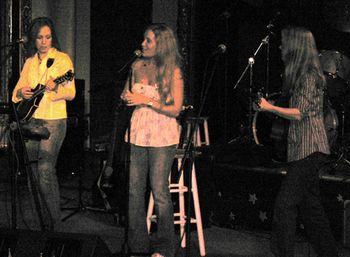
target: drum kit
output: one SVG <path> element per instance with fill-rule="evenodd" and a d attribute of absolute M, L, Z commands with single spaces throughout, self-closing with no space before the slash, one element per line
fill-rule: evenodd
<path fill-rule="evenodd" d="M 325 113 L 324 120 L 329 142 L 331 149 L 331 153 L 337 156 L 342 160 L 350 164 L 349 160 L 350 148 L 349 142 L 350 140 L 350 104 L 350 62 L 349 58 L 339 51 L 331 50 L 322 50 L 319 55 L 321 66 L 326 78 L 325 104 L 330 106 L 330 112 Z"/>

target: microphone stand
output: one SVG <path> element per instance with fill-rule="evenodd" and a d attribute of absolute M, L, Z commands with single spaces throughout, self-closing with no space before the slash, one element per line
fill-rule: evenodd
<path fill-rule="evenodd" d="M 24 166 L 26 173 L 28 181 L 28 185 L 29 189 L 34 201 L 35 210 L 36 210 L 39 220 L 41 231 L 45 231 L 45 226 L 43 214 L 42 207 L 40 203 L 40 199 L 43 199 L 43 195 L 38 184 L 37 178 L 34 174 L 31 166 L 32 162 L 30 161 L 24 139 L 24 134 L 22 130 L 21 122 L 18 115 L 15 104 L 11 101 L 12 111 L 13 109 L 14 124 L 8 124 L 8 126 L 0 137 L 0 139 L 8 135 L 13 154 L 17 156 L 15 147 L 14 140 L 14 134 L 11 138 L 10 131 L 17 130 L 21 147 L 23 152 L 23 158 Z M 10 169 L 11 197 L 11 225 L 12 229 L 17 229 L 17 204 L 16 200 L 18 196 L 17 177 L 14 166 L 14 159 L 10 157 L 9 159 L 10 165 L 9 164 Z M 10 51 L 0 63 L 0 68 L 13 53 L 17 42 L 13 42 L 6 45 L 0 47 L 0 49 L 11 47 Z M 52 216 L 50 212 L 48 212 L 49 220 L 49 230 L 53 230 L 53 221 Z M 42 206 L 48 210 L 47 204 L 42 200 Z M 19 166 L 19 162 L 18 157 L 16 157 L 17 168 Z"/>
<path fill-rule="evenodd" d="M 125 172 L 126 192 L 126 210 L 124 226 L 124 241 L 121 250 L 121 257 L 140 256 L 149 256 L 150 254 L 151 253 L 139 252 L 131 252 L 128 242 L 128 238 L 129 218 L 129 181 L 130 171 L 129 173 L 130 165 L 130 120 L 134 107 L 130 107 L 125 105 L 124 107 L 126 112 L 125 115 L 127 118 L 127 144 L 125 152 L 124 167 Z M 132 92 L 133 76 L 133 72 L 132 67 L 129 68 L 128 83 L 129 91 Z"/>
<path fill-rule="evenodd" d="M 191 257 L 191 209 L 192 197 L 191 193 L 192 187 L 192 168 L 194 161 L 195 156 L 193 148 L 194 146 L 193 138 L 198 126 L 198 122 L 203 110 L 204 106 L 212 81 L 219 59 L 218 53 L 215 57 L 213 67 L 211 71 L 209 79 L 201 99 L 199 110 L 195 118 L 194 123 L 191 127 L 189 138 L 184 152 L 183 157 L 179 171 L 178 178 L 180 178 L 184 167 L 185 163 L 187 164 L 188 171 L 188 184 L 187 188 L 188 188 L 187 200 L 186 221 L 185 225 L 186 227 L 185 231 L 186 235 L 186 257 Z M 183 237 L 183 234 L 180 238 L 179 247 L 181 246 L 181 242 Z M 186 163 L 186 159 L 188 162 Z M 174 255 L 177 256 L 177 254 Z"/>
<path fill-rule="evenodd" d="M 269 45 L 270 33 L 262 39 L 258 47 L 254 53 L 253 56 L 248 59 L 248 63 L 241 75 L 234 86 L 233 89 L 234 90 L 238 87 L 241 81 L 248 70 L 249 68 L 249 115 L 248 120 L 249 124 L 252 124 L 253 114 L 253 74 L 254 76 L 253 66 L 255 62 L 255 58 L 259 52 L 263 45 Z M 252 133 L 250 129 L 249 128 L 248 137 L 248 142 L 251 143 L 251 139 Z M 269 57 L 267 57 L 267 66 L 269 66 Z M 269 72 L 269 68 L 267 68 L 267 72 Z M 235 141 L 235 139 L 230 141 L 231 142 Z M 267 74 L 267 80 L 269 79 Z"/>
<path fill-rule="evenodd" d="M 40 203 L 40 198 L 44 199 L 42 192 L 38 185 L 37 177 L 33 174 L 33 170 L 31 166 L 32 162 L 30 161 L 24 140 L 24 136 L 21 127 L 19 118 L 14 104 L 12 103 L 13 112 L 15 119 L 16 127 L 18 131 L 20 141 L 23 153 L 24 165 L 28 179 L 29 188 L 32 192 L 31 191 L 34 201 L 34 203 L 39 220 L 41 231 L 45 231 L 45 227 L 43 214 Z M 13 182 L 12 197 L 13 197 L 12 202 L 12 209 L 13 207 L 12 214 L 16 217 L 16 209 L 17 183 L 17 177 L 12 167 L 12 177 L 11 181 Z M 49 230 L 53 231 L 53 221 L 52 216 L 50 212 L 48 212 L 49 219 L 50 223 L 49 226 Z M 47 204 L 43 200 L 42 202 L 43 206 L 47 209 Z M 17 222 L 13 220 L 15 226 Z"/>
<path fill-rule="evenodd" d="M 118 74 L 122 73 L 134 60 L 135 62 L 135 59 L 141 57 L 142 55 L 142 54 L 141 50 L 135 50 L 132 57 L 117 71 Z M 129 89 L 131 89 L 130 87 Z"/>

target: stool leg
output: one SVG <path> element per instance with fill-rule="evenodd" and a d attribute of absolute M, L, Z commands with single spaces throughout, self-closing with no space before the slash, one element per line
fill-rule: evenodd
<path fill-rule="evenodd" d="M 202 145 L 200 131 L 199 125 L 198 125 L 196 130 L 195 133 L 195 139 L 196 137 L 194 144 L 195 146 L 200 147 Z"/>
<path fill-rule="evenodd" d="M 154 207 L 154 201 L 152 192 L 151 191 L 150 195 L 148 207 L 146 219 L 147 226 L 148 232 L 149 234 L 150 232 L 152 220 L 153 211 Z"/>
<path fill-rule="evenodd" d="M 180 238 L 183 234 L 183 238 L 181 242 L 181 247 L 184 248 L 186 247 L 186 243 L 185 224 L 185 205 L 184 192 L 179 192 L 179 212 L 180 218 L 179 216 L 180 226 Z M 179 181 L 179 187 L 183 187 L 184 185 L 184 181 L 183 172 L 182 170 L 181 175 Z M 178 167 L 181 167 L 182 158 L 178 158 Z"/>
<path fill-rule="evenodd" d="M 200 207 L 199 199 L 198 194 L 198 189 L 197 185 L 196 174 L 194 165 L 193 163 L 192 170 L 192 193 L 194 202 L 195 216 L 196 221 L 198 238 L 199 244 L 200 254 L 201 256 L 205 256 L 206 254 L 204 237 L 202 223 Z"/>
<path fill-rule="evenodd" d="M 210 144 L 209 137 L 208 122 L 206 118 L 204 121 L 204 128 L 205 142 L 208 147 Z"/>

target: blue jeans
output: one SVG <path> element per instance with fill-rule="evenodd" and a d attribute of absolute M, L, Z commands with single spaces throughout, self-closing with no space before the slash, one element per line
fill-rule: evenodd
<path fill-rule="evenodd" d="M 50 133 L 50 137 L 46 140 L 28 140 L 26 143 L 26 147 L 29 159 L 32 163 L 31 167 L 40 189 L 43 197 L 41 200 L 41 205 L 44 213 L 50 212 L 47 214 L 51 215 L 53 223 L 53 229 L 57 232 L 60 228 L 61 217 L 60 204 L 60 199 L 59 186 L 56 173 L 56 161 L 66 133 L 66 119 L 50 120 L 46 120 L 32 119 L 30 122 L 34 124 L 42 125 L 48 129 Z M 47 205 L 47 211 L 45 209 Z"/>
<path fill-rule="evenodd" d="M 271 245 L 271 249 L 275 256 L 282 257 L 294 257 L 294 247 L 296 228 L 296 219 L 299 210 L 306 232 L 309 241 L 312 245 L 319 257 L 338 257 L 338 251 L 335 240 L 330 229 L 329 223 L 320 200 L 319 185 L 319 170 L 326 160 L 324 154 L 317 152 L 301 160 L 289 163 L 287 170 L 287 174 L 283 181 L 275 203 L 272 232 Z"/>
<path fill-rule="evenodd" d="M 131 145 L 130 150 L 129 193 L 128 209 L 129 223 L 128 234 L 129 246 L 132 252 L 149 252 L 150 248 L 150 241 L 147 229 L 146 220 L 145 195 L 146 191 L 148 173 L 150 180 L 150 184 L 154 199 L 155 207 L 155 213 L 157 216 L 157 230 L 156 241 L 152 248 L 157 252 L 167 257 L 172 257 L 174 254 L 174 238 L 173 207 L 170 194 L 168 178 L 171 171 L 171 167 L 175 157 L 176 149 L 176 145 L 165 147 L 142 147 Z"/>

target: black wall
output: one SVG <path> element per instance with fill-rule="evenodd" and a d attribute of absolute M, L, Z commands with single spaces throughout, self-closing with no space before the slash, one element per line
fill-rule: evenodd
<path fill-rule="evenodd" d="M 126 1 L 92 1 L 91 6 L 91 129 L 92 147 L 94 147 L 94 143 L 108 140 L 108 136 L 112 128 L 113 121 L 112 120 L 114 106 L 124 85 L 128 68 L 121 73 L 117 72 L 132 56 L 135 49 L 140 49 L 144 30 L 148 24 L 152 21 L 152 0 L 128 0 Z"/>
<path fill-rule="evenodd" d="M 269 92 L 273 93 L 281 90 L 281 81 L 280 76 L 283 66 L 280 60 L 280 29 L 288 25 L 295 25 L 307 27 L 314 33 L 319 50 L 328 50 L 332 49 L 343 52 L 346 56 L 350 57 L 350 33 L 342 31 L 336 20 L 344 20 L 349 9 L 349 4 L 342 0 L 331 1 L 321 0 L 297 0 L 285 1 L 281 0 L 265 1 L 232 1 L 228 0 L 216 1 L 196 0 L 194 7 L 194 37 L 193 41 L 194 47 L 194 81 L 192 85 L 196 94 L 195 104 L 197 109 L 201 103 L 200 96 L 203 86 L 208 84 L 208 79 L 203 82 L 205 63 L 210 59 L 208 73 L 209 74 L 213 66 L 213 59 L 209 57 L 211 52 L 215 50 L 219 44 L 224 43 L 227 47 L 227 52 L 218 58 L 218 63 L 209 92 L 207 100 L 204 105 L 204 115 L 210 116 L 209 129 L 212 142 L 226 142 L 242 133 L 246 133 L 246 129 L 241 130 L 241 124 L 244 128 L 251 127 L 248 122 L 249 92 L 249 69 L 235 91 L 234 86 L 248 63 L 248 58 L 254 54 L 262 40 L 268 33 L 266 26 L 270 21 L 274 21 L 273 33 L 270 38 L 270 55 Z M 255 63 L 253 67 L 253 91 L 260 89 L 266 90 L 266 46 L 263 46 L 255 58 Z"/>

